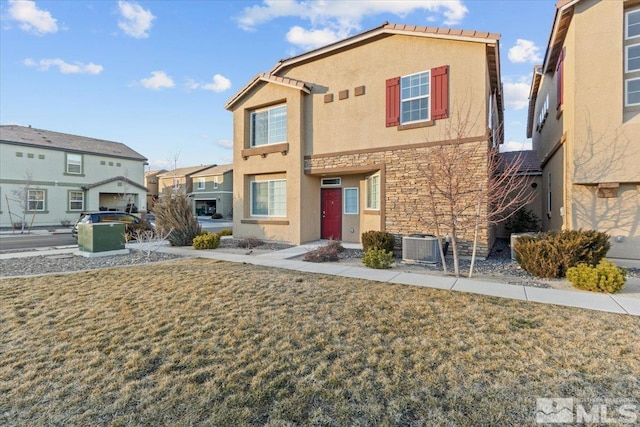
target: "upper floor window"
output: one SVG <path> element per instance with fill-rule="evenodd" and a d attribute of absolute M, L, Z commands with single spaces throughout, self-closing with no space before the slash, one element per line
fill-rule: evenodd
<path fill-rule="evenodd" d="M 82 174 L 82 155 L 76 154 L 69 154 L 69 152 L 66 156 L 66 172 L 70 174 Z"/>
<path fill-rule="evenodd" d="M 366 178 L 366 209 L 371 210 L 379 210 L 380 206 L 380 176 L 381 175 L 377 174 Z"/>
<path fill-rule="evenodd" d="M 628 12 L 625 15 L 626 19 L 625 26 L 625 38 L 629 39 L 637 37 L 640 37 L 640 9 L 636 9 Z"/>
<path fill-rule="evenodd" d="M 257 111 L 251 112 L 251 122 L 250 126 L 251 134 L 251 146 L 258 146 L 262 145 L 286 142 L 287 138 L 287 111 L 286 104 L 282 106 L 274 107 Z"/>
<path fill-rule="evenodd" d="M 27 198 L 28 206 L 28 211 L 45 211 L 45 190 L 28 190 Z"/>
<path fill-rule="evenodd" d="M 401 124 L 429 120 L 430 114 L 429 108 L 430 86 L 429 82 L 430 78 L 430 71 L 422 72 L 402 77 L 400 81 L 401 89 Z"/>
<path fill-rule="evenodd" d="M 626 80 L 625 85 L 625 106 L 633 106 L 640 105 L 640 78 L 635 78 L 637 79 L 632 79 Z"/>
<path fill-rule="evenodd" d="M 626 66 L 625 72 L 631 72 L 640 70 L 640 44 L 636 44 L 627 46 L 626 51 Z"/>
<path fill-rule="evenodd" d="M 204 190 L 205 188 L 205 178 L 203 177 L 201 178 L 197 178 L 197 190 Z"/>
<path fill-rule="evenodd" d="M 214 183 L 213 185 L 214 189 L 218 189 L 219 182 L 219 178 L 218 176 L 214 176 Z"/>

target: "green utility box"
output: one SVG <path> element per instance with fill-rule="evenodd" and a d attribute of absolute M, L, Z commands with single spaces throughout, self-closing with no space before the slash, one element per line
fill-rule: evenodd
<path fill-rule="evenodd" d="M 80 251 L 89 252 L 105 252 L 125 249 L 125 224 L 121 222 L 104 222 L 106 223 L 84 224 L 78 224 L 78 246 Z"/>

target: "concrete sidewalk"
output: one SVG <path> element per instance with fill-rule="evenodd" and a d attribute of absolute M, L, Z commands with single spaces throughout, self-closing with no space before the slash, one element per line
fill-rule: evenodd
<path fill-rule="evenodd" d="M 159 247 L 158 252 L 177 254 L 188 257 L 206 258 L 232 262 L 239 262 L 304 272 L 317 273 L 399 284 L 473 293 L 490 296 L 594 310 L 640 316 L 640 299 L 617 294 L 600 294 L 575 289 L 567 290 L 550 289 L 498 283 L 471 279 L 439 276 L 434 274 L 405 272 L 392 269 L 386 270 L 379 270 L 336 263 L 312 263 L 294 259 L 324 242 L 316 242 L 263 254 L 244 255 L 213 250 L 196 250 L 191 247 L 173 247 L 166 245 Z M 0 254 L 0 259 L 19 258 L 42 255 L 56 255 L 76 252 L 78 247 L 70 247 L 45 250 Z M 139 245 L 131 242 L 127 247 L 134 249 Z M 631 279 L 637 286 L 638 279 Z M 348 243 L 343 246 L 350 247 Z"/>

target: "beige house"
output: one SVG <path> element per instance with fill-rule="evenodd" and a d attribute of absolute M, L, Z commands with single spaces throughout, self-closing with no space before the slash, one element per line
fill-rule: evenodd
<path fill-rule="evenodd" d="M 138 209 L 146 211 L 146 196 L 147 190 L 144 186 L 144 169 L 147 159 L 122 143 L 15 125 L 2 125 L 0 129 L 0 227 L 9 227 L 23 220 L 30 226 L 52 226 L 75 222 L 82 211 Z"/>
<path fill-rule="evenodd" d="M 424 196 L 425 183 L 417 168 L 432 147 L 456 143 L 479 144 L 483 153 L 501 143 L 502 107 L 499 55 L 499 35 L 483 32 L 386 24 L 355 36 L 279 62 L 267 73 L 259 74 L 230 99 L 225 107 L 234 113 L 234 236 L 250 236 L 299 244 L 323 238 L 341 239 L 346 242 L 359 242 L 362 232 L 370 230 L 388 231 L 398 236 L 432 231 L 425 220 L 428 201 Z M 482 156 L 469 165 L 461 165 L 471 183 L 488 179 L 486 156 Z M 468 125 L 464 138 L 453 141 L 446 130 L 460 126 L 458 113 L 472 110 L 477 119 Z M 485 223 L 480 232 L 480 252 L 486 254 L 494 238 Z M 472 239 L 471 225 L 462 229 L 463 246 Z"/>
<path fill-rule="evenodd" d="M 543 64 L 535 68 L 530 95 L 528 131 L 542 166 L 543 212 L 543 229 L 595 229 L 610 233 L 612 246 L 608 256 L 614 258 L 640 259 L 640 1 L 563 0 L 558 3 Z"/>
<path fill-rule="evenodd" d="M 193 190 L 190 194 L 193 202 L 196 215 L 210 215 L 217 213 L 227 218 L 231 218 L 233 210 L 233 164 L 221 165 L 213 166 L 191 175 L 193 182 Z"/>
<path fill-rule="evenodd" d="M 158 175 L 167 172 L 164 168 L 159 170 L 150 170 L 145 172 L 144 177 L 144 184 L 148 191 L 147 196 L 147 204 L 148 210 L 152 210 L 154 205 L 158 198 L 160 193 L 159 186 L 159 182 Z"/>
<path fill-rule="evenodd" d="M 213 165 L 201 165 L 199 166 L 186 167 L 180 168 L 176 168 L 172 170 L 163 172 L 156 175 L 158 183 L 158 190 L 161 198 L 162 194 L 163 194 L 178 190 L 183 191 L 188 194 L 192 192 L 193 188 L 193 182 L 192 175 L 196 173 L 205 170 Z"/>

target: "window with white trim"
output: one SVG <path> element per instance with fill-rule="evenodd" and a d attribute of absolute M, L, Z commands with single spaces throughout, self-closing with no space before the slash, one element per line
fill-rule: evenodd
<path fill-rule="evenodd" d="M 205 178 L 203 177 L 199 177 L 201 178 L 197 178 L 197 187 L 196 185 L 197 190 L 204 190 L 205 188 Z"/>
<path fill-rule="evenodd" d="M 625 39 L 629 39 L 637 37 L 640 37 L 640 9 L 636 9 L 625 13 Z"/>
<path fill-rule="evenodd" d="M 401 124 L 430 120 L 429 102 L 430 94 L 430 70 L 406 76 L 400 78 L 400 94 L 401 98 L 400 113 L 400 120 Z"/>
<path fill-rule="evenodd" d="M 27 190 L 27 202 L 29 211 L 44 211 L 46 206 L 45 205 L 45 190 Z"/>
<path fill-rule="evenodd" d="M 640 44 L 633 44 L 635 45 L 630 45 L 626 47 L 626 55 L 625 68 L 625 72 L 632 72 L 640 70 Z"/>
<path fill-rule="evenodd" d="M 219 178 L 218 176 L 214 176 L 214 182 L 213 187 L 214 189 L 218 189 L 219 182 Z"/>
<path fill-rule="evenodd" d="M 359 197 L 359 190 L 356 186 L 352 188 L 344 188 L 343 194 L 344 202 L 343 204 L 344 208 L 344 214 L 348 215 L 349 214 L 359 214 L 359 203 L 358 205 Z"/>
<path fill-rule="evenodd" d="M 547 182 L 548 186 L 547 191 L 547 214 L 550 218 L 552 211 L 552 189 L 551 174 L 550 172 L 548 173 Z"/>
<path fill-rule="evenodd" d="M 84 192 L 80 191 L 69 191 L 68 195 L 69 201 L 69 211 L 80 211 L 84 210 Z"/>
<path fill-rule="evenodd" d="M 251 147 L 286 142 L 287 138 L 287 109 L 286 105 L 279 106 L 255 111 L 250 114 L 250 143 Z"/>
<path fill-rule="evenodd" d="M 82 174 L 82 155 L 76 154 L 66 153 L 66 173 L 71 174 Z"/>
<path fill-rule="evenodd" d="M 250 216 L 286 217 L 286 180 L 270 180 L 266 181 L 251 181 L 250 204 Z"/>
<path fill-rule="evenodd" d="M 380 210 L 380 175 L 376 174 L 366 178 L 366 210 Z"/>
<path fill-rule="evenodd" d="M 640 77 L 635 79 L 629 79 L 625 81 L 625 106 L 635 106 L 640 105 Z"/>

